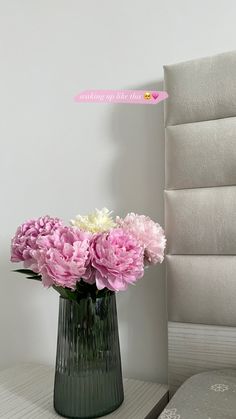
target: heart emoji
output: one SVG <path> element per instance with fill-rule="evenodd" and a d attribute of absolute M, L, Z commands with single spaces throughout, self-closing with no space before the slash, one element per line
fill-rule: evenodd
<path fill-rule="evenodd" d="M 156 92 L 152 92 L 152 96 L 155 101 L 158 97 L 160 95 Z"/>

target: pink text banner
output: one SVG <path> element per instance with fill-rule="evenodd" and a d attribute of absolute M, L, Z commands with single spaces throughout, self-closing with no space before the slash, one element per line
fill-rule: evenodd
<path fill-rule="evenodd" d="M 87 90 L 80 93 L 75 97 L 75 101 L 81 103 L 116 103 L 139 104 L 149 104 L 154 105 L 166 99 L 168 96 L 167 92 L 163 91 L 149 90 Z"/>

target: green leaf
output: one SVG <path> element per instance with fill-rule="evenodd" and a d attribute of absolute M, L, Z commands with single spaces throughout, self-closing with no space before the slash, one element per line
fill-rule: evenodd
<path fill-rule="evenodd" d="M 33 271 L 29 269 L 17 269 L 12 271 L 15 272 L 21 273 L 25 275 L 29 275 L 34 276 L 38 274 Z"/>
<path fill-rule="evenodd" d="M 41 281 L 42 279 L 40 275 L 37 275 L 33 276 L 29 276 L 25 278 L 30 279 Z"/>
<path fill-rule="evenodd" d="M 71 289 L 61 287 L 59 286 L 53 285 L 53 288 L 64 298 L 68 299 L 72 301 L 76 301 L 77 299 L 77 293 L 74 291 L 69 290 Z"/>
<path fill-rule="evenodd" d="M 25 277 L 28 279 L 31 279 L 40 281 L 42 280 L 41 275 L 40 275 L 29 269 L 16 269 L 18 270 L 13 270 L 13 272 L 22 273 L 20 274 L 29 275 Z"/>

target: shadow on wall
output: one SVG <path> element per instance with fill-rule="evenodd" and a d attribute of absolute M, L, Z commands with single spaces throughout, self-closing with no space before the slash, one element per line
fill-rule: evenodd
<path fill-rule="evenodd" d="M 110 126 L 111 136 L 117 147 L 117 158 L 112 167 L 111 180 L 111 187 L 116 205 L 116 212 L 122 216 L 131 211 L 148 215 L 162 225 L 164 224 L 163 208 L 164 170 L 164 127 L 163 102 L 156 105 L 114 105 L 112 113 Z M 118 305 L 123 367 L 127 376 L 135 378 L 166 382 L 167 378 L 167 337 L 164 264 L 152 267 L 146 271 L 145 276 L 135 287 L 130 287 L 128 292 L 118 294 Z M 146 85 L 131 87 L 136 90 L 163 90 L 163 82 L 155 82 Z"/>

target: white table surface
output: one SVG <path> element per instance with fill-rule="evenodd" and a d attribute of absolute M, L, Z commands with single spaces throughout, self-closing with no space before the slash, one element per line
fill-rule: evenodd
<path fill-rule="evenodd" d="M 53 393 L 54 369 L 46 366 L 33 364 L 22 364 L 0 371 L 0 419 L 53 419 L 61 417 L 53 410 Z M 155 383 L 144 382 L 130 379 L 124 379 L 125 402 L 114 412 L 104 417 L 108 419 L 112 418 L 121 419 L 156 419 L 164 408 L 168 400 L 168 391 L 167 386 Z"/>

